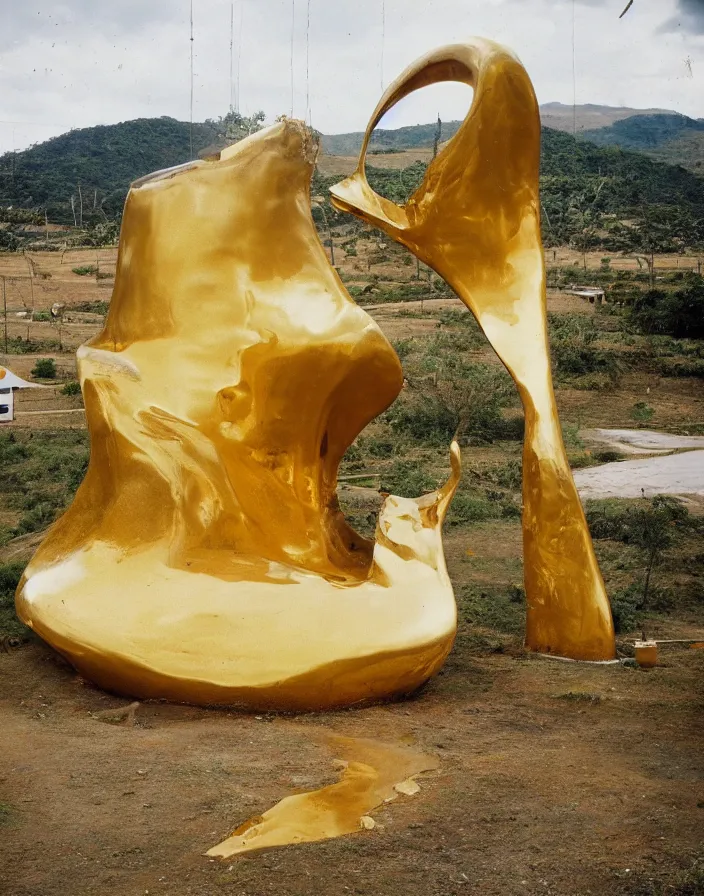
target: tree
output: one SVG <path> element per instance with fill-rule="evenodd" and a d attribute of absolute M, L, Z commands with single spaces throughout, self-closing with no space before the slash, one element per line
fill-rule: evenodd
<path fill-rule="evenodd" d="M 206 124 L 212 126 L 218 138 L 230 144 L 240 141 L 251 134 L 261 130 L 266 116 L 264 112 L 260 110 L 249 116 L 245 116 L 231 109 L 225 116 L 221 116 L 216 120 L 207 120 Z"/>
<path fill-rule="evenodd" d="M 673 528 L 677 523 L 687 519 L 689 513 L 677 500 L 667 496 L 658 495 L 650 501 L 644 499 L 632 515 L 628 523 L 629 541 L 642 551 L 645 562 L 645 574 L 640 610 L 646 612 L 653 569 L 662 562 L 663 556 L 672 543 Z"/>

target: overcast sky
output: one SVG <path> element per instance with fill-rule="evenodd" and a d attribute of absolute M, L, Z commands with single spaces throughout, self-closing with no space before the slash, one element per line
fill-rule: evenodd
<path fill-rule="evenodd" d="M 704 118 L 704 0 L 636 0 L 621 20 L 624 0 L 512 0 L 295 0 L 295 27 L 293 37 L 293 112 L 327 134 L 363 129 L 378 98 L 382 81 L 386 84 L 416 57 L 438 45 L 478 34 L 502 42 L 518 53 L 533 79 L 540 102 L 579 103 L 667 108 Z M 187 121 L 190 113 L 189 0 L 0 0 L 0 151 L 20 149 L 72 128 L 166 114 Z M 293 0 L 234 0 L 235 54 L 240 109 L 244 114 L 262 108 L 270 119 L 281 113 L 291 114 L 291 33 Z M 225 114 L 230 104 L 230 0 L 194 0 L 194 120 Z M 383 124 L 391 127 L 433 120 L 439 111 L 444 120 L 464 117 L 471 94 L 462 86 L 443 85 L 421 91 L 395 109 Z M 576 79 L 573 83 L 573 13 Z M 306 42 L 307 8 L 311 10 Z"/>

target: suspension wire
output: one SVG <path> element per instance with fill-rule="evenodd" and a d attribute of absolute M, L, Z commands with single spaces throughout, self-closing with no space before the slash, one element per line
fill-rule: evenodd
<path fill-rule="evenodd" d="M 310 104 L 309 77 L 309 50 L 310 14 L 311 0 L 307 0 L 306 38 L 306 104 L 305 117 L 311 125 Z"/>
<path fill-rule="evenodd" d="M 572 67 L 573 89 L 573 137 L 576 137 L 576 63 L 575 18 L 576 0 L 572 0 Z"/>
<path fill-rule="evenodd" d="M 380 82 L 381 90 L 383 93 L 384 87 L 384 64 L 385 42 L 385 0 L 381 0 L 381 43 L 380 66 Z"/>
<path fill-rule="evenodd" d="M 190 0 L 190 125 L 189 129 L 190 145 L 190 155 L 192 160 L 194 155 L 193 146 L 193 117 L 194 95 L 194 39 L 193 16 L 193 0 Z"/>
<path fill-rule="evenodd" d="M 234 109 L 234 80 L 233 69 L 234 57 L 233 53 L 234 37 L 234 0 L 231 0 L 230 9 L 230 41 L 229 45 L 230 59 L 230 85 L 230 100 L 229 107 L 231 113 Z"/>
<path fill-rule="evenodd" d="M 240 68 L 243 30 L 244 10 L 244 1 L 240 0 L 240 7 L 239 26 L 237 42 L 236 61 L 236 76 L 235 99 L 235 111 L 239 113 L 240 109 Z"/>
<path fill-rule="evenodd" d="M 290 47 L 290 86 L 291 92 L 290 117 L 293 117 L 294 105 L 294 60 L 295 16 L 295 0 L 291 0 L 291 24 Z"/>

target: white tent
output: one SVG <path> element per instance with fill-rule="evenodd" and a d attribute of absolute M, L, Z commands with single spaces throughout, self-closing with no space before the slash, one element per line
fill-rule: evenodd
<path fill-rule="evenodd" d="M 5 422 L 11 422 L 14 418 L 14 391 L 18 389 L 29 388 L 45 388 L 39 384 L 31 383 L 25 380 L 13 373 L 6 367 L 0 366 L 0 423 Z"/>

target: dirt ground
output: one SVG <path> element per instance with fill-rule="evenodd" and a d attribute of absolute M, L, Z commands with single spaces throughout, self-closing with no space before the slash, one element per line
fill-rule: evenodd
<path fill-rule="evenodd" d="M 704 873 L 691 870 L 704 861 L 703 650 L 662 648 L 660 665 L 649 672 L 625 665 L 593 666 L 544 659 L 524 653 L 519 637 L 462 624 L 454 651 L 440 675 L 413 699 L 390 705 L 292 717 L 245 714 L 162 704 L 140 704 L 134 722 L 107 723 L 93 715 L 130 703 L 84 683 L 57 655 L 38 642 L 0 652 L 0 895 L 5 896 L 139 896 L 158 893 L 167 896 L 357 894 L 365 896 L 506 896 L 540 894 L 559 896 L 693 896 L 704 892 Z M 420 776 L 421 792 L 373 811 L 376 828 L 335 840 L 254 853 L 223 862 L 202 855 L 245 821 L 261 814 L 285 796 L 336 781 L 335 756 L 321 745 L 320 730 L 412 747 L 439 757 L 440 771 Z M 646 399 L 655 411 L 653 427 L 675 431 L 704 420 L 702 381 L 625 373 L 618 389 L 608 394 L 561 387 L 557 398 L 563 423 L 585 427 L 629 427 L 634 403 Z M 501 519 L 446 533 L 446 556 L 457 591 L 520 583 L 522 574 L 520 521 Z M 37 258 L 31 285 L 21 256 L 0 256 L 0 275 L 14 278 L 11 313 L 28 307 L 34 287 L 35 309 L 108 300 L 112 281 L 74 275 L 72 268 L 96 263 L 96 250 Z M 17 429 L 86 428 L 80 400 L 52 388 L 18 394 Z M 458 300 L 428 299 L 419 318 L 417 303 L 384 304 L 370 310 L 391 340 L 428 336 L 437 329 L 437 313 Z M 76 378 L 73 352 L 10 356 L 13 371 L 28 379 L 37 357 L 55 357 L 62 380 Z M 704 638 L 704 627 L 663 617 L 651 623 L 651 638 Z M 72 349 L 96 331 L 100 320 L 86 315 L 64 325 L 63 343 Z M 13 318 L 9 335 L 55 340 L 56 328 L 47 322 Z M 43 534 L 32 531 L 4 547 L 2 560 L 27 559 Z M 550 291 L 550 311 L 594 314 L 589 302 Z M 466 470 L 505 460 L 497 447 L 466 448 Z M 341 254 L 343 273 L 360 274 L 360 260 Z M 100 271 L 114 271 L 114 252 L 99 250 Z M 576 254 L 558 250 L 556 264 L 580 261 Z M 396 266 L 394 277 L 409 279 L 415 268 Z"/>
<path fill-rule="evenodd" d="M 528 656 L 510 643 L 501 652 L 473 651 L 471 634 L 463 632 L 443 673 L 414 699 L 392 705 L 288 718 L 258 717 L 160 704 L 140 705 L 134 727 L 97 721 L 90 714 L 127 703 L 89 687 L 46 648 L 37 644 L 0 657 L 0 791 L 6 815 L 0 871 L 0 892 L 13 896 L 83 896 L 87 894 L 248 894 L 343 894 L 448 896 L 452 894 L 555 894 L 648 894 L 655 883 L 670 884 L 702 854 L 704 815 L 702 695 L 698 688 L 704 668 L 704 650 L 672 650 L 655 670 L 564 663 Z M 312 728 L 415 746 L 439 756 L 440 771 L 421 777 L 421 794 L 403 798 L 373 813 L 377 828 L 335 840 L 254 853 L 223 863 L 202 854 L 247 818 L 260 814 L 285 795 L 335 780 L 332 758 L 311 736 Z"/>

